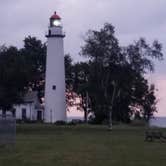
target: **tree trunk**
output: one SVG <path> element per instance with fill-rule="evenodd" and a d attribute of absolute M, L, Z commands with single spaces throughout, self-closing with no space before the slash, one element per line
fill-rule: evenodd
<path fill-rule="evenodd" d="M 112 120 L 112 106 L 110 106 L 109 109 L 109 124 L 108 129 L 111 130 L 112 130 L 112 125 L 113 127 Z"/>
<path fill-rule="evenodd" d="M 115 97 L 116 89 L 117 85 L 116 87 L 116 83 L 114 83 L 113 88 L 113 93 L 111 101 L 111 104 L 109 108 L 109 126 L 108 126 L 110 131 L 111 129 L 112 131 L 112 125 L 113 127 L 112 120 L 112 114 L 114 101 Z"/>
<path fill-rule="evenodd" d="M 86 124 L 87 122 L 87 116 L 88 112 L 87 114 L 87 108 L 84 107 L 84 120 Z"/>
<path fill-rule="evenodd" d="M 88 109 L 89 103 L 88 98 L 89 100 L 88 93 L 89 92 L 86 92 L 86 96 L 85 101 L 86 99 L 85 103 L 84 112 L 84 120 L 86 124 L 88 120 Z"/>

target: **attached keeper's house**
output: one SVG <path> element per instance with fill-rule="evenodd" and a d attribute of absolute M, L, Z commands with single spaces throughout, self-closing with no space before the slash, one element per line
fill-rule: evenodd
<path fill-rule="evenodd" d="M 43 120 L 43 108 L 40 102 L 38 97 L 37 92 L 31 91 L 27 93 L 26 93 L 24 97 L 23 98 L 23 102 L 19 104 L 17 104 L 13 106 L 13 110 L 11 111 L 4 112 L 0 110 L 0 115 L 4 115 L 3 116 L 7 115 L 11 115 L 15 117 L 16 117 L 17 120 L 20 120 L 27 121 L 25 120 L 34 121 L 40 120 L 39 121 Z"/>

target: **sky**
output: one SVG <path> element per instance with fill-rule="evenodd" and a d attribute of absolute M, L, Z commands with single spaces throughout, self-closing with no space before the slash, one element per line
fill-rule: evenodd
<path fill-rule="evenodd" d="M 103 27 L 104 23 L 108 22 L 115 26 L 116 35 L 119 40 L 120 45 L 125 46 L 142 37 L 144 37 L 150 43 L 154 40 L 159 40 L 163 45 L 163 53 L 166 54 L 166 9 L 165 11 L 166 4 L 166 0 L 46 0 L 0 0 L 0 45 L 5 44 L 8 46 L 13 45 L 19 47 L 23 47 L 23 40 L 27 35 L 35 36 L 44 42 L 46 41 L 45 34 L 48 28 L 49 18 L 55 11 L 61 16 L 66 37 L 64 40 L 65 48 L 65 53 L 70 53 L 75 62 L 82 59 L 79 55 L 80 47 L 83 46 L 86 33 L 89 29 L 93 29 L 98 30 Z M 156 70 L 155 74 L 149 74 L 149 78 L 150 82 L 155 83 L 158 90 L 156 93 L 159 99 L 158 106 L 158 116 L 166 116 L 166 68 L 165 70 L 166 62 L 166 56 L 164 61 L 156 63 Z"/>

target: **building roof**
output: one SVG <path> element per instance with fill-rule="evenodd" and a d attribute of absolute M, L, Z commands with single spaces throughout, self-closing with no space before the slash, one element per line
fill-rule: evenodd
<path fill-rule="evenodd" d="M 35 108 L 38 109 L 43 109 L 43 107 L 39 100 L 38 96 L 38 92 L 36 91 L 30 91 L 26 93 L 23 98 L 23 103 L 34 103 L 35 104 Z"/>
<path fill-rule="evenodd" d="M 24 95 L 23 100 L 26 104 L 27 103 L 35 102 L 38 97 L 37 95 L 37 91 L 32 91 L 28 92 Z"/>
<path fill-rule="evenodd" d="M 57 14 L 55 11 L 54 14 L 49 18 L 52 19 L 56 19 L 60 20 L 62 18 L 58 15 Z"/>

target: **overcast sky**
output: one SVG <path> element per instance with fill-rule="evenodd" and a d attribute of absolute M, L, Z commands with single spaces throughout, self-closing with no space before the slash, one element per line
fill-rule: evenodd
<path fill-rule="evenodd" d="M 35 36 L 43 41 L 47 41 L 44 36 L 47 29 L 49 17 L 56 11 L 62 17 L 63 21 L 64 31 L 66 32 L 65 45 L 65 53 L 70 53 L 75 60 L 79 60 L 78 52 L 80 51 L 80 46 L 83 45 L 83 38 L 88 29 L 98 29 L 102 27 L 105 22 L 112 23 L 115 27 L 116 35 L 118 38 L 121 45 L 127 45 L 140 37 L 145 37 L 149 43 L 156 39 L 158 39 L 164 46 L 163 52 L 166 53 L 166 0 L 46 0 L 0 0 L 0 45 L 4 44 L 9 45 L 14 45 L 21 48 L 23 43 L 22 40 L 29 35 Z M 155 82 L 159 90 L 159 99 L 160 97 L 159 110 L 162 115 L 166 115 L 165 107 L 166 109 L 166 68 L 165 70 L 166 60 L 156 66 L 156 74 L 149 77 L 154 82 Z"/>

